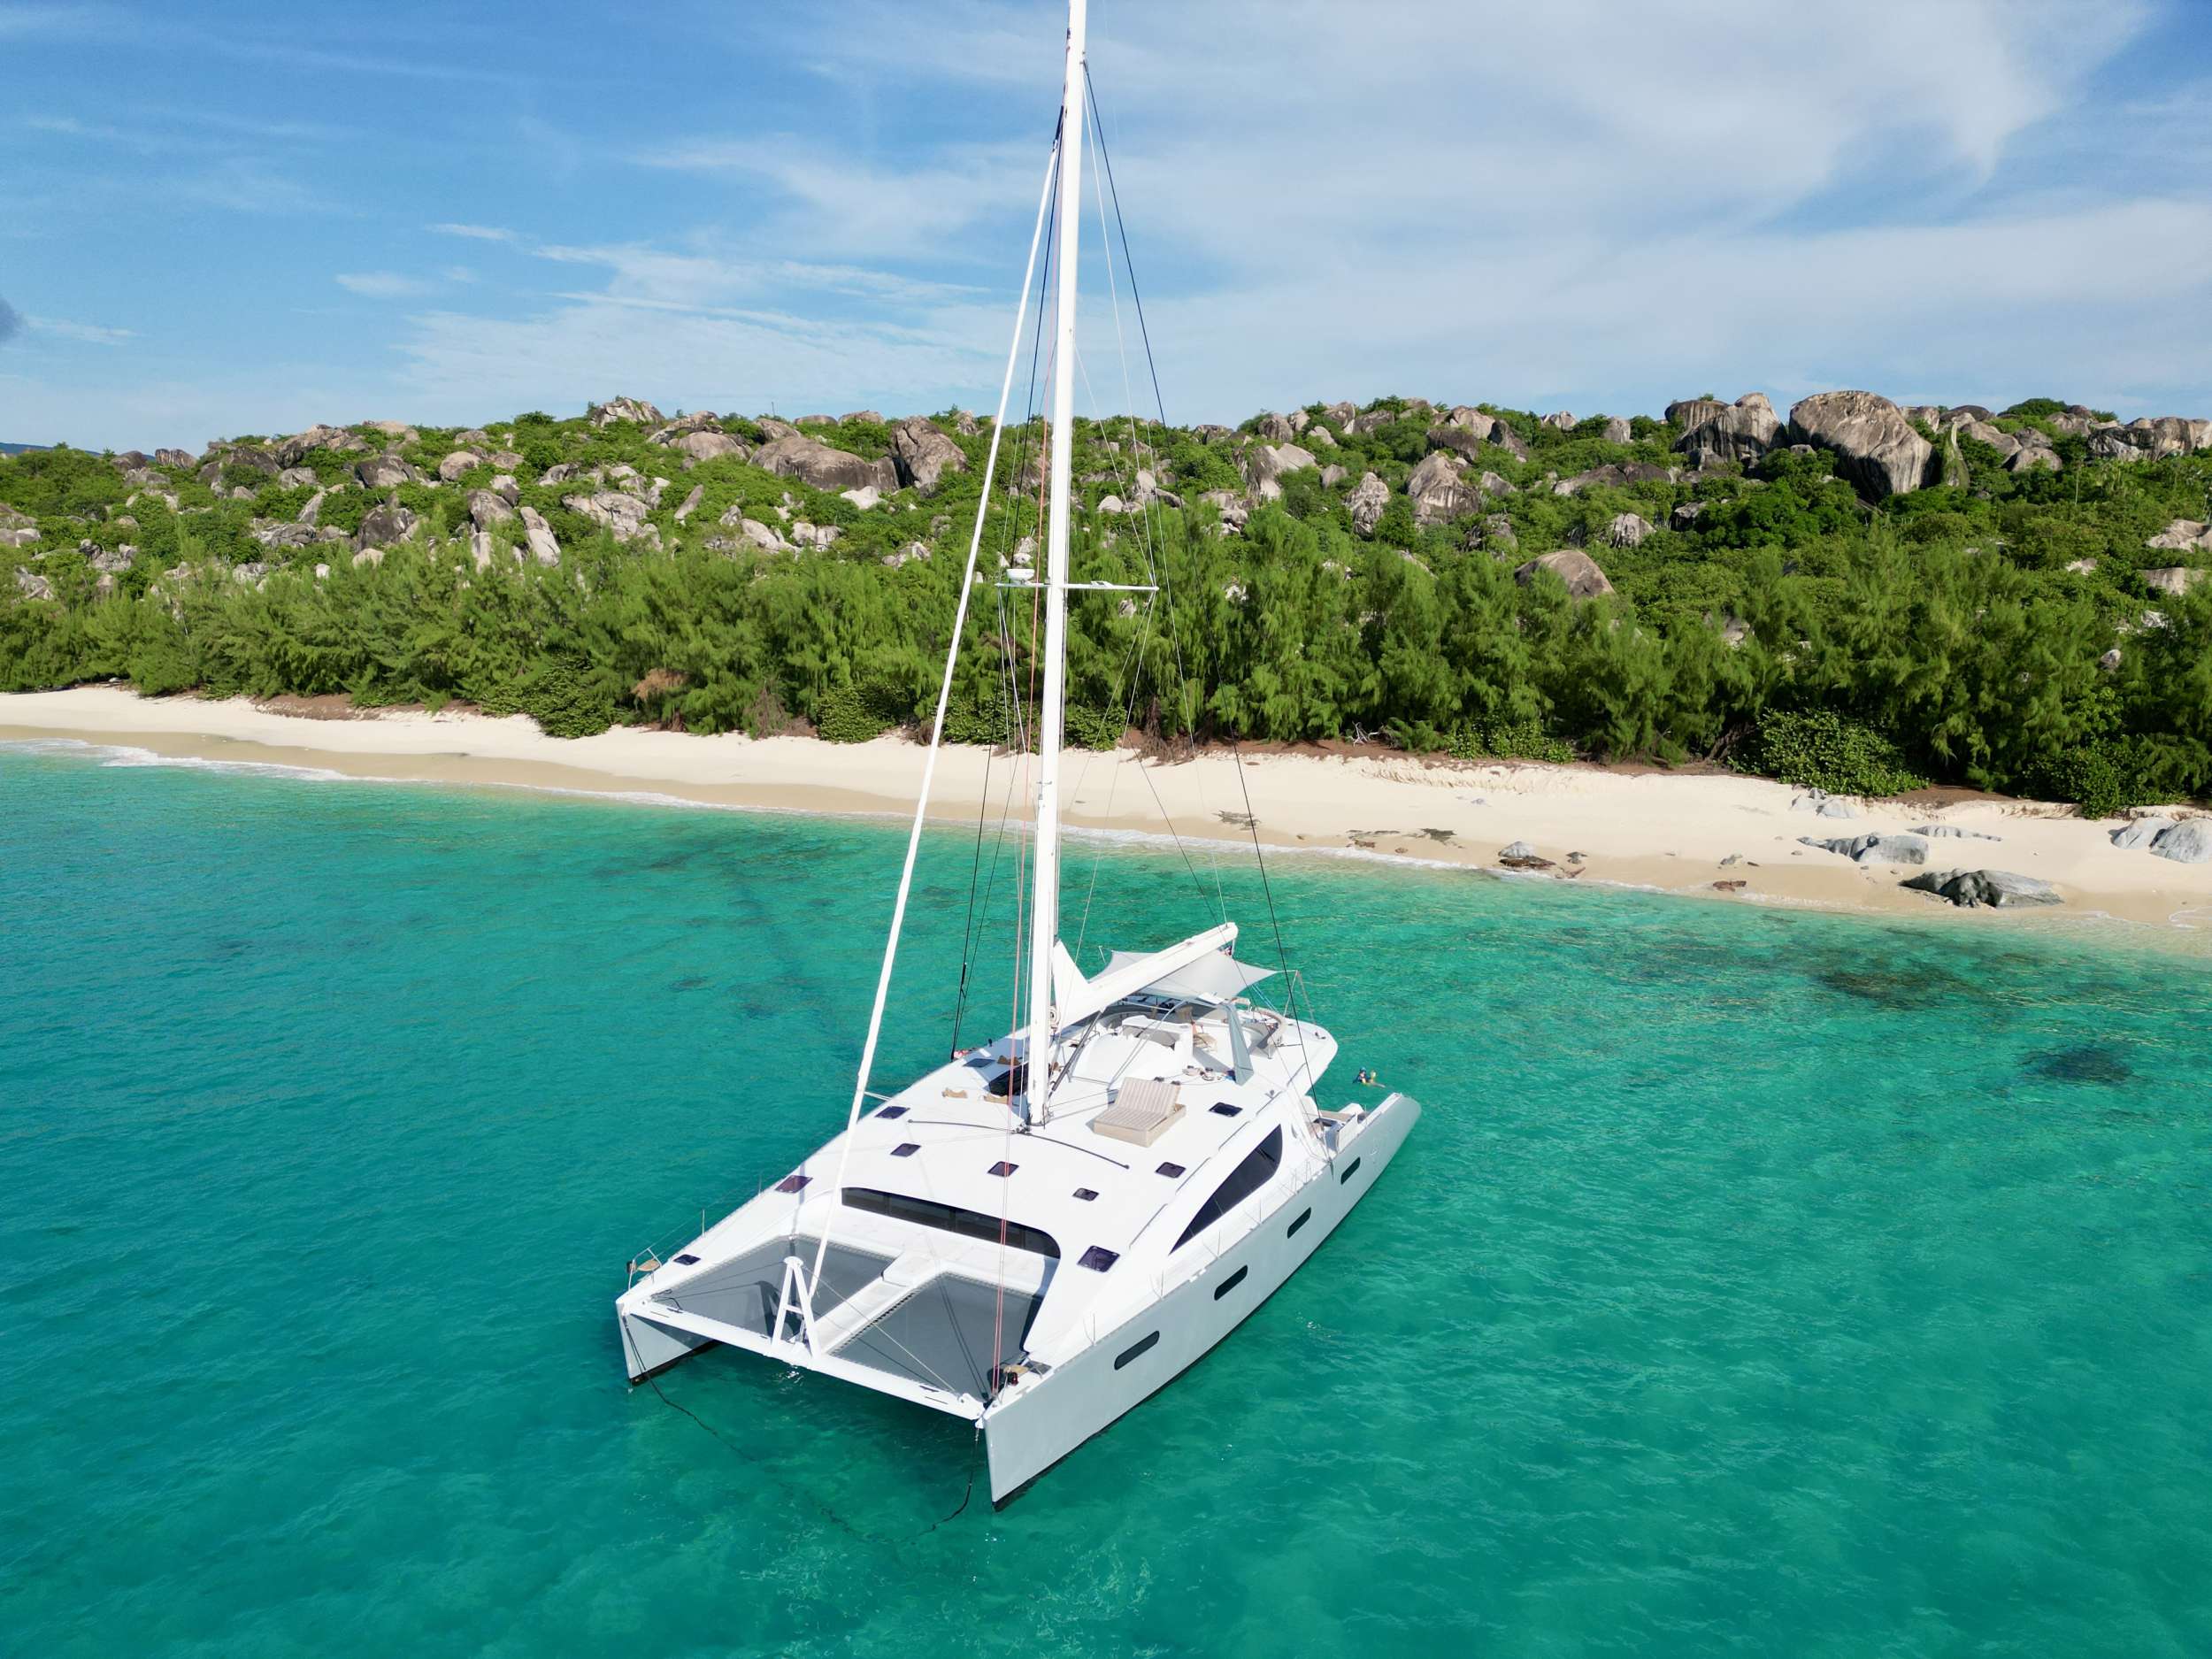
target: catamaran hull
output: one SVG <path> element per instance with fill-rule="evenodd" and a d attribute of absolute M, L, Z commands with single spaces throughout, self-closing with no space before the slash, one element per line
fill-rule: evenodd
<path fill-rule="evenodd" d="M 1001 1506 L 1030 1482 L 1198 1361 L 1290 1277 L 1329 1235 L 1386 1168 L 1421 1113 L 1419 1104 L 1409 1096 L 1393 1094 L 1372 1112 L 1333 1162 L 1202 1272 L 1047 1376 L 1001 1398 L 983 1417 L 993 1502 Z"/>

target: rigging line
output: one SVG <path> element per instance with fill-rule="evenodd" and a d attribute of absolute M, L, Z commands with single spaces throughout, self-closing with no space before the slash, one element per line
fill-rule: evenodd
<path fill-rule="evenodd" d="M 1086 65 L 1086 79 L 1091 119 L 1086 122 L 1086 135 L 1095 143 L 1109 188 L 1112 190 L 1116 224 L 1119 229 L 1124 264 L 1128 270 L 1160 422 L 1165 426 L 1164 406 L 1141 307 L 1141 297 L 1118 195 L 1118 187 L 1113 186 L 1110 157 L 1105 146 L 1102 124 Z M 1168 572 L 1164 533 L 1160 537 L 1156 555 L 1153 542 L 1153 506 L 1147 505 L 1141 517 L 1146 531 L 1144 544 L 1148 577 L 1160 590 L 1158 597 L 1164 602 L 1165 627 L 1175 667 L 1179 711 L 1189 697 L 1189 679 L 1183 662 L 1171 588 L 1171 575 Z M 1110 291 L 1113 295 L 1117 339 L 1122 357 L 1126 396 L 1131 405 L 1132 451 L 1141 449 L 1136 434 L 1133 398 L 1127 387 L 1125 344 L 1122 336 L 1111 253 L 1112 239 L 1106 232 L 1101 200 L 1102 236 L 1108 262 Z M 1146 781 L 1162 817 L 1184 858 L 1202 902 L 1205 889 L 1154 780 L 1147 772 Z M 1215 911 L 1225 923 L 1228 916 L 1218 853 L 1209 841 L 1209 863 L 1214 877 Z M 1201 812 L 1206 810 L 1202 775 L 1198 783 Z"/>
<path fill-rule="evenodd" d="M 1090 124 L 1114 208 L 1116 221 L 1121 231 L 1121 242 L 1131 280 L 1132 293 L 1161 423 L 1165 426 L 1164 401 L 1160 390 L 1155 358 L 1150 342 L 1133 258 L 1130 253 L 1125 227 L 1103 130 L 1103 121 L 1087 61 L 1084 66 L 1086 89 L 1093 119 Z"/>
<path fill-rule="evenodd" d="M 997 594 L 998 635 L 1000 670 L 996 677 L 1003 736 L 1010 757 L 1022 754 L 1027 728 L 1017 707 L 1011 679 L 1012 649 L 1003 590 Z M 989 873 L 985 883 L 981 905 L 984 929 L 987 929 L 991 905 L 1005 849 L 1020 765 L 1017 759 L 1008 765 L 1004 796 L 1002 800 Z M 956 1009 L 953 1048 L 957 1053 L 970 980 L 973 946 L 964 958 L 960 1001 Z M 981 818 L 988 808 L 987 788 L 979 805 L 979 852 Z"/>
<path fill-rule="evenodd" d="M 1156 595 L 1148 595 L 1141 634 L 1133 638 L 1121 671 L 1129 692 L 1122 703 L 1124 709 L 1123 731 L 1128 730 L 1141 676 L 1142 647 L 1148 642 L 1152 613 Z M 1079 965 L 1094 899 L 1099 875 L 1107 849 L 1107 843 L 1101 840 L 1094 851 L 1078 939 L 1072 954 Z M 1109 778 L 1108 794 L 1102 816 L 1110 821 L 1123 762 L 1118 757 Z"/>
<path fill-rule="evenodd" d="M 656 1379 L 649 1376 L 642 1379 L 664 1406 L 685 1417 L 738 1457 L 755 1473 L 764 1472 L 762 1461 L 745 1453 L 694 1411 L 666 1396 Z M 810 1494 L 800 1493 L 826 1520 L 852 1537 L 864 1542 L 881 1544 L 900 1541 L 895 1539 L 872 1535 L 863 1532 Z M 972 1462 L 961 1504 L 911 1537 L 918 1538 L 929 1534 L 964 1513 L 972 1497 L 974 1471 Z M 795 1489 L 771 1473 L 769 1478 L 789 1495 Z"/>
<path fill-rule="evenodd" d="M 926 821 L 927 807 L 953 687 L 960 642 L 975 587 L 976 568 L 987 522 L 989 489 L 996 466 L 1026 311 L 1028 273 L 1025 270 L 979 500 L 975 525 L 964 566 L 927 751 L 848 1119 L 838 1159 L 835 1187 L 841 1187 L 878 1048 Z M 1064 130 L 1048 161 L 1028 258 L 1033 267 L 1037 262 L 1052 184 L 1063 157 Z M 807 1281 L 809 1300 L 821 1276 L 833 1227 L 826 1222 Z"/>
<path fill-rule="evenodd" d="M 1114 245 L 1107 222 L 1101 166 L 1093 172 L 1094 194 L 1100 219 L 1101 248 L 1107 271 L 1118 358 L 1123 378 L 1133 465 L 1146 451 L 1139 428 L 1133 388 L 1129 379 L 1128 357 L 1118 304 L 1118 285 L 1112 250 Z M 1150 503 L 1138 502 L 1148 573 L 1156 585 L 1157 579 L 1150 546 L 1152 525 Z M 1085 139 L 1095 152 L 1099 150 L 1098 119 L 1094 103 L 1086 98 Z"/>
<path fill-rule="evenodd" d="M 1294 994 L 1295 982 L 1291 974 L 1282 931 L 1271 895 L 1271 887 L 1257 829 L 1257 819 L 1252 810 L 1243 760 L 1239 747 L 1232 741 L 1231 752 L 1241 790 L 1264 898 L 1278 949 L 1279 965 L 1285 977 L 1289 1017 L 1297 1028 L 1302 1059 L 1307 1073 L 1307 1087 L 1310 1090 L 1316 1081 L 1305 1043 L 1304 1023 L 1297 1019 Z"/>
<path fill-rule="evenodd" d="M 1048 171 L 1043 233 L 1044 257 L 1038 279 L 1035 321 L 1023 419 L 1018 432 L 1011 477 L 1018 480 L 1026 465 L 1031 424 L 1036 411 L 1036 393 L 1046 300 L 1057 242 L 1052 234 L 1057 209 L 1056 182 L 1060 167 L 1059 127 L 1056 124 Z M 972 935 L 965 935 L 955 1015 L 953 1048 L 956 1050 L 972 961 Z M 1018 512 L 1010 511 L 1000 513 L 999 568 L 1008 568 L 1008 555 L 1018 524 Z M 987 756 L 985 784 L 979 809 L 978 861 L 980 854 L 981 823 L 988 798 L 988 759 Z M 1001 641 L 1009 653 L 1012 647 L 1004 625 L 1004 594 L 997 594 Z M 994 449 L 1002 435 L 1005 411 L 1003 398 L 994 437 Z M 1014 696 L 1007 673 L 1002 672 L 1002 687 L 1008 704 Z M 972 920 L 975 910 L 975 872 L 972 869 L 969 915 Z M 989 512 L 989 492 L 987 479 L 978 514 Z M 995 850 L 992 878 L 995 880 L 998 853 Z M 1000 849 L 1003 846 L 1004 821 L 1002 818 Z"/>

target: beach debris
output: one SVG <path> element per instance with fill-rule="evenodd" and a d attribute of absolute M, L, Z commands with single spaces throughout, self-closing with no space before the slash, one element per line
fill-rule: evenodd
<path fill-rule="evenodd" d="M 1740 853 L 1733 853 L 1724 858 L 1721 862 L 1721 867 L 1725 868 L 1732 866 L 1744 862 L 1744 856 Z"/>
<path fill-rule="evenodd" d="M 1962 908 L 2051 906 L 2065 902 L 2052 883 L 2013 872 L 1992 870 L 1947 870 L 1924 872 L 1901 883 L 1906 888 L 1931 893 Z"/>
<path fill-rule="evenodd" d="M 1990 833 L 1977 831 L 1958 826 L 1930 824 L 1914 827 L 1909 833 L 1933 838 L 1950 838 L 1978 839 L 1999 842 L 2003 838 Z"/>
<path fill-rule="evenodd" d="M 1586 854 L 1579 850 L 1570 850 L 1567 855 L 1568 861 L 1572 864 L 1581 864 L 1586 861 Z"/>
<path fill-rule="evenodd" d="M 1252 816 L 1227 810 L 1219 810 L 1216 816 L 1225 824 L 1241 828 L 1254 828 L 1257 826 L 1257 819 Z M 1371 833 L 1379 834 L 1391 833 L 1378 831 Z"/>
<path fill-rule="evenodd" d="M 1747 880 L 1744 879 L 1717 879 L 1711 885 L 1717 890 L 1728 893 L 1740 892 L 1747 887 Z"/>
<path fill-rule="evenodd" d="M 1541 870 L 1555 868 L 1554 861 L 1541 857 L 1528 842 L 1517 840 L 1502 848 L 1498 856 L 1499 863 L 1506 868 L 1519 870 Z"/>
<path fill-rule="evenodd" d="M 1929 849 L 1927 841 L 1916 833 L 1869 833 L 1853 837 L 1824 840 L 1800 836 L 1801 844 L 1837 853 L 1862 864 L 1877 863 L 1917 864 L 1925 864 Z"/>

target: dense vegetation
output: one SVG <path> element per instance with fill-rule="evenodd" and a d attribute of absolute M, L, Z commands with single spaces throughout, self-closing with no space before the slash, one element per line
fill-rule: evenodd
<path fill-rule="evenodd" d="M 1336 442 L 1300 439 L 1344 478 L 1302 468 L 1247 515 L 1246 434 L 1080 424 L 1076 468 L 1085 491 L 1076 577 L 1164 587 L 1165 602 L 1102 593 L 1073 603 L 1070 726 L 1080 740 L 1110 743 L 1130 725 L 1161 740 L 1367 738 L 1468 756 L 1711 758 L 1834 789 L 1880 792 L 1938 780 L 2078 800 L 2095 809 L 2212 793 L 2212 581 L 2176 595 L 2147 590 L 2144 568 L 2212 562 L 2212 553 L 2147 549 L 2170 520 L 2212 518 L 2212 453 L 2127 464 L 2091 460 L 2079 439 L 2047 426 L 2065 469 L 2008 472 L 1995 449 L 1963 438 L 1946 485 L 1864 503 L 1821 453 L 1778 449 L 1749 467 L 1687 468 L 1665 423 L 1639 418 L 1623 444 L 1592 420 L 1564 430 L 1494 409 L 1528 453 L 1485 447 L 1472 467 L 1509 485 L 1448 523 L 1420 524 L 1403 482 L 1432 446 L 1436 411 L 1386 399 L 1357 423 L 1311 406 Z M 365 452 L 310 449 L 290 483 L 222 451 L 158 466 L 61 449 L 0 458 L 0 521 L 23 545 L 0 544 L 0 688 L 26 689 L 119 677 L 150 693 L 345 694 L 364 703 L 466 702 L 574 735 L 620 723 L 859 738 L 928 717 L 972 526 L 987 430 L 956 439 L 967 459 L 930 497 L 902 488 L 868 508 L 730 456 L 690 464 L 638 422 L 526 416 L 476 437 L 518 455 L 513 491 L 560 539 L 557 565 L 520 556 L 521 526 L 498 523 L 472 558 L 466 497 L 502 470 L 487 460 L 449 482 L 333 489 L 319 505 L 323 542 L 267 546 L 324 485 L 342 485 Z M 979 595 L 950 717 L 953 737 L 1002 741 L 1030 684 L 1033 594 L 1013 586 Z M 670 480 L 647 516 L 662 545 L 620 541 L 541 474 L 563 463 Z M 989 574 L 1034 530 L 1034 429 L 1010 433 L 984 544 Z M 1585 541 L 1617 592 L 1578 602 L 1548 572 L 1516 580 L 1522 560 Z M 354 563 L 354 534 L 388 496 L 418 515 L 414 531 L 376 563 Z M 457 434 L 357 430 L 373 454 L 388 449 L 433 480 Z M 806 435 L 872 460 L 892 446 L 884 424 L 853 419 Z M 1139 464 L 1185 503 L 1120 515 L 1095 509 L 1109 493 L 1133 500 Z M 747 518 L 781 534 L 803 523 L 839 533 L 827 547 L 764 549 L 737 527 Z M 1358 533 L 1345 492 L 1369 471 L 1392 491 L 1370 534 Z M 1637 465 L 1648 477 L 1555 494 L 1548 480 Z M 1631 512 L 1655 527 L 1635 546 L 1607 546 L 1604 526 Z M 2040 425 L 2058 403 L 2008 411 L 2006 430 Z M 762 431 L 733 417 L 713 427 L 752 445 Z M 695 485 L 702 499 L 682 524 L 674 511 Z"/>

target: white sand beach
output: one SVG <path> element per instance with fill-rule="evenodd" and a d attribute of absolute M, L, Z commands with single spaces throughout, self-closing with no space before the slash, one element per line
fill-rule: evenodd
<path fill-rule="evenodd" d="M 2110 843 L 2113 823 L 2085 822 L 2065 807 L 1949 792 L 1897 801 L 1847 802 L 1851 818 L 1817 817 L 1801 789 L 1730 774 L 1628 771 L 1579 765 L 1432 762 L 1379 749 L 1249 752 L 1215 750 L 1171 764 L 1144 761 L 1133 751 L 1069 753 L 1064 773 L 1071 826 L 1164 835 L 1168 817 L 1184 838 L 1248 841 L 1247 790 L 1259 839 L 1271 846 L 1491 868 L 1508 844 L 1523 841 L 1554 866 L 1537 876 L 1631 885 L 1720 900 L 1957 918 L 1960 926 L 2012 926 L 2024 918 L 2106 918 L 2161 931 L 2212 935 L 2212 864 L 2188 865 Z M 147 699 L 117 685 L 0 696 L 0 741 L 65 740 L 142 749 L 162 757 L 313 768 L 367 779 L 654 796 L 710 805 L 836 814 L 910 814 L 925 749 L 898 736 L 849 746 L 791 736 L 762 740 L 622 728 L 576 741 L 546 737 L 528 718 L 421 710 L 281 712 L 245 700 Z M 1967 912 L 1899 885 L 1911 867 L 1856 864 L 1798 840 L 1902 832 L 1932 826 L 1972 834 L 1932 841 L 1927 868 L 2000 869 L 2054 882 L 2067 901 L 2060 910 Z M 972 823 L 987 774 L 995 812 L 1018 758 L 955 746 L 939 762 L 932 818 Z"/>

